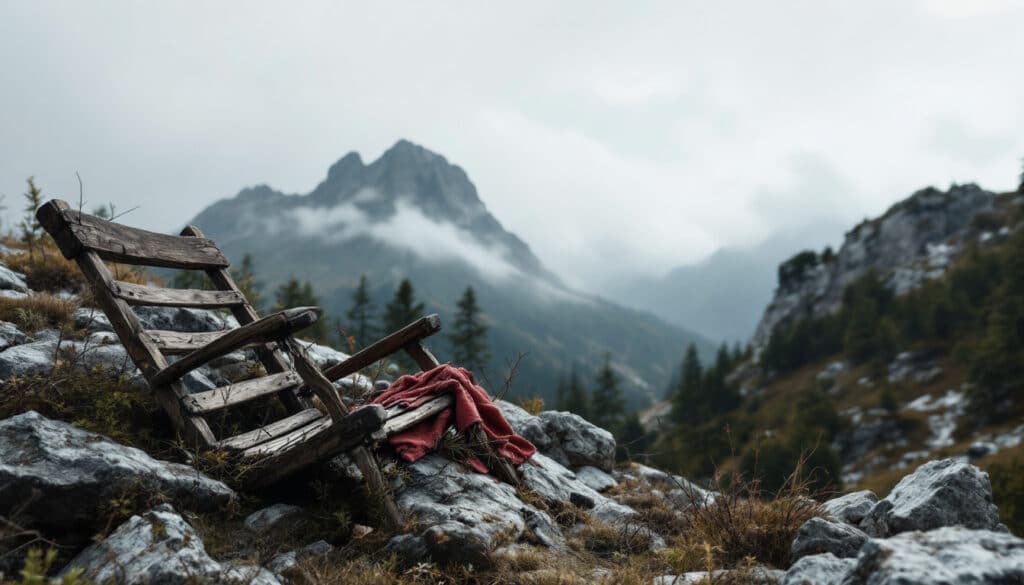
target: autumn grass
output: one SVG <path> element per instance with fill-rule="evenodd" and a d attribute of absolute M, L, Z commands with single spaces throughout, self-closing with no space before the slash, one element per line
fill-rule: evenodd
<path fill-rule="evenodd" d="M 30 334 L 45 328 L 60 328 L 72 323 L 74 313 L 78 306 L 76 301 L 63 298 L 48 294 L 38 294 L 22 298 L 14 298 L 0 297 L 0 321 L 7 321 L 13 323 L 22 331 Z"/>

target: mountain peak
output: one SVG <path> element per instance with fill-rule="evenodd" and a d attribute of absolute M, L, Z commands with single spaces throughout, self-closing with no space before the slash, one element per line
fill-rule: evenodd
<path fill-rule="evenodd" d="M 359 153 L 355 151 L 351 151 L 331 166 L 328 171 L 327 181 L 343 181 L 348 177 L 357 172 L 362 170 L 365 166 Z"/>

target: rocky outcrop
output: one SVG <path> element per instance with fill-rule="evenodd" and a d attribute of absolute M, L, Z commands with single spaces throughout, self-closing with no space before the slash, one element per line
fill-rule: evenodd
<path fill-rule="evenodd" d="M 820 554 L 802 557 L 790 566 L 780 581 L 780 585 L 839 585 L 856 564 L 856 560 L 852 558 L 839 558 L 830 553 Z"/>
<path fill-rule="evenodd" d="M 498 401 L 498 406 L 515 431 L 532 442 L 540 452 L 566 467 L 592 466 L 605 471 L 610 471 L 614 463 L 616 443 L 613 435 L 606 430 L 592 424 L 576 414 L 558 411 L 545 411 L 536 416 L 530 414 L 523 409 L 506 401 Z"/>
<path fill-rule="evenodd" d="M 66 423 L 51 420 L 31 411 L 0 421 L 0 484 L 3 488 L 3 496 L 0 500 L 0 515 L 7 515 L 17 508 L 20 515 L 34 525 L 89 530 L 102 521 L 101 508 L 115 498 L 129 497 L 162 498 L 189 509 L 210 510 L 222 507 L 234 498 L 234 492 L 221 482 L 213 480 L 185 465 L 156 460 L 140 450 L 118 444 L 102 436 L 81 430 Z"/>
<path fill-rule="evenodd" d="M 850 525 L 817 517 L 809 520 L 800 527 L 791 548 L 793 560 L 806 556 L 830 553 L 840 558 L 848 558 L 855 557 L 862 546 L 869 538 L 864 532 Z"/>
<path fill-rule="evenodd" d="M 945 192 L 932 188 L 923 189 L 895 205 L 879 218 L 863 222 L 848 233 L 838 253 L 802 252 L 780 266 L 777 290 L 758 325 L 751 342 L 756 353 L 765 347 L 774 329 L 802 319 L 830 314 L 840 308 L 843 292 L 847 286 L 871 271 L 877 273 L 886 286 L 898 294 L 908 292 L 928 280 L 942 275 L 967 241 L 976 238 L 970 226 L 975 216 L 993 209 L 997 195 L 972 184 L 952 186 Z"/>
<path fill-rule="evenodd" d="M 993 502 L 991 486 L 988 475 L 973 465 L 954 459 L 946 459 L 926 463 L 899 482 L 888 496 L 878 502 L 861 522 L 861 527 L 871 536 L 884 537 L 910 531 L 925 531 L 944 526 L 961 526 L 974 529 L 1004 529 L 1000 523 L 997 509 Z"/>
<path fill-rule="evenodd" d="M 688 572 L 680 575 L 671 575 L 656 577 L 652 585 L 694 585 L 710 583 L 728 583 L 739 582 L 751 585 L 776 585 L 784 575 L 784 571 L 760 567 L 756 567 L 751 570 L 725 570 Z"/>
<path fill-rule="evenodd" d="M 270 572 L 258 566 L 218 563 L 207 554 L 201 536 L 171 506 L 164 504 L 142 515 L 132 517 L 101 542 L 88 547 L 71 560 L 60 576 L 81 570 L 82 577 L 96 583 L 121 583 L 127 585 L 172 585 L 198 583 L 210 583 L 228 585 L 277 585 L 281 582 Z"/>
<path fill-rule="evenodd" d="M 967 584 L 1007 584 L 1024 582 L 1024 540 L 1008 534 L 984 530 L 973 530 L 961 527 L 947 527 L 927 532 L 909 532 L 887 539 L 873 539 L 866 543 L 857 559 L 856 564 L 843 581 L 841 585 L 898 585 Z"/>

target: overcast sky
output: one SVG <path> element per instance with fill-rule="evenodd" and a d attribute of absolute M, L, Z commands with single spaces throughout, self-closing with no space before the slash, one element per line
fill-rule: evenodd
<path fill-rule="evenodd" d="M 124 221 L 157 230 L 176 230 L 205 206 L 248 185 L 266 183 L 286 192 L 308 192 L 325 176 L 328 165 L 353 149 L 370 161 L 401 137 L 422 144 L 465 168 L 487 205 L 507 228 L 523 237 L 549 266 L 584 286 L 621 267 L 655 272 L 702 258 L 720 246 L 749 246 L 772 234 L 826 219 L 850 222 L 877 213 L 922 185 L 974 181 L 994 190 L 1014 188 L 1024 148 L 1024 0 L 622 2 L 606 5 L 593 2 L 323 2 L 32 2 L 0 3 L 0 189 L 9 207 L 18 207 L 26 176 L 34 175 L 47 194 L 77 199 L 76 171 L 81 173 L 89 206 L 112 200 L 119 208 L 142 206 Z"/>

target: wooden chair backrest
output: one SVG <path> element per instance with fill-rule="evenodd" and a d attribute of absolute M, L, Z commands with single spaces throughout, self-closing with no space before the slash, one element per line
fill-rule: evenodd
<path fill-rule="evenodd" d="M 133 361 L 148 380 L 169 364 L 166 356 L 187 353 L 202 346 L 219 336 L 219 332 L 192 333 L 146 330 L 131 307 L 138 305 L 229 310 L 241 326 L 258 320 L 258 314 L 242 293 L 229 272 L 229 262 L 214 242 L 206 238 L 196 227 L 188 226 L 178 237 L 120 225 L 73 209 L 63 200 L 51 200 L 36 212 L 40 223 L 53 238 L 64 256 L 77 262 L 91 288 L 97 303 L 107 316 Z M 160 404 L 186 438 L 203 448 L 224 445 L 216 436 L 204 415 L 242 402 L 214 404 L 188 392 L 180 381 L 152 388 Z M 300 382 L 291 365 L 277 347 L 265 344 L 254 348 L 268 375 L 263 382 L 249 384 L 257 390 L 250 399 L 276 393 L 293 420 L 288 424 L 293 426 L 301 419 L 307 422 L 316 416 L 307 402 L 298 398 L 294 391 Z M 132 265 L 203 271 L 213 284 L 213 290 L 178 289 L 136 284 L 117 280 L 106 262 Z M 281 421 L 251 431 L 257 433 Z"/>

